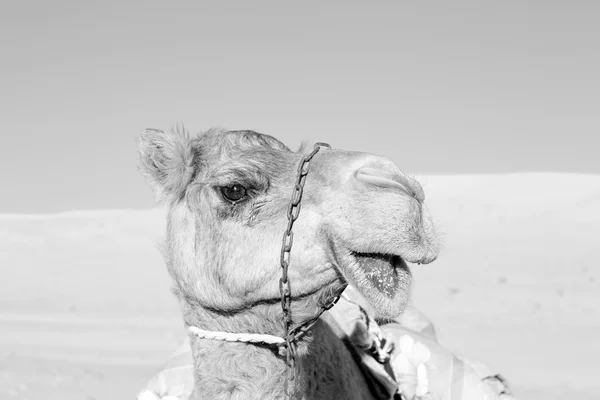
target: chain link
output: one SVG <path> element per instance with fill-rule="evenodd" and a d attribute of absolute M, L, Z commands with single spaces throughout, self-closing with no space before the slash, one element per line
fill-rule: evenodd
<path fill-rule="evenodd" d="M 292 387 L 295 383 L 296 368 L 295 364 L 297 347 L 297 340 L 306 334 L 315 324 L 323 312 L 329 309 L 339 300 L 339 296 L 330 304 L 322 307 L 318 315 L 314 318 L 292 329 L 292 317 L 291 306 L 292 294 L 290 284 L 288 277 L 288 270 L 290 262 L 290 255 L 293 243 L 293 226 L 300 213 L 301 207 L 301 202 L 304 186 L 312 158 L 317 154 L 321 147 L 332 148 L 329 144 L 319 142 L 314 145 L 313 150 L 302 158 L 297 170 L 297 174 L 291 199 L 288 208 L 288 224 L 282 240 L 282 248 L 280 258 L 280 262 L 282 269 L 282 275 L 279 282 L 279 286 L 281 297 L 281 305 L 284 317 L 286 333 L 286 379 L 284 387 L 286 398 L 291 399 L 292 393 Z"/>

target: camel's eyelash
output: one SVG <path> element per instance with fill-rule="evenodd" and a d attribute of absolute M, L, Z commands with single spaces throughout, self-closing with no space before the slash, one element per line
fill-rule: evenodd
<path fill-rule="evenodd" d="M 209 185 L 215 187 L 222 187 L 231 186 L 235 184 L 240 184 L 248 189 L 252 188 L 256 192 L 265 191 L 269 186 L 269 180 L 265 176 L 258 174 L 254 174 L 250 175 L 237 173 L 229 173 L 217 176 L 210 180 Z"/>

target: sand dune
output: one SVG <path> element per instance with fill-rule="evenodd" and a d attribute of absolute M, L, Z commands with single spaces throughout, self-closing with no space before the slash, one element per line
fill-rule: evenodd
<path fill-rule="evenodd" d="M 480 359 L 499 369 L 512 382 L 520 399 L 600 398 L 600 344 L 600 264 L 595 257 L 600 247 L 600 176 L 542 173 L 487 176 L 421 176 L 427 195 L 427 202 L 441 231 L 445 247 L 439 260 L 428 266 L 415 267 L 414 303 L 435 321 L 442 343 L 469 357 Z M 183 334 L 177 306 L 169 291 L 170 282 L 157 247 L 164 229 L 163 210 L 137 210 L 80 211 L 51 215 L 0 215 L 0 398 L 37 399 L 131 399 L 136 391 L 177 345 Z"/>

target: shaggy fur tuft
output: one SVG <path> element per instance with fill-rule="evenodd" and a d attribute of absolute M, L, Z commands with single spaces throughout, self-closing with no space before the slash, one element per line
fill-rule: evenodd
<path fill-rule="evenodd" d="M 156 193 L 159 202 L 177 201 L 182 198 L 186 188 L 193 178 L 194 174 L 194 150 L 187 131 L 181 127 L 176 127 L 175 129 L 165 132 L 153 129 L 146 129 L 140 137 L 139 154 L 139 168 L 146 177 Z"/>

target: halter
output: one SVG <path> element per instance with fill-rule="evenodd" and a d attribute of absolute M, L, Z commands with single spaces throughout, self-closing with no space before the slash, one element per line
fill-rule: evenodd
<path fill-rule="evenodd" d="M 237 342 L 275 346 L 279 349 L 279 354 L 285 354 L 286 362 L 286 378 L 284 390 L 287 399 L 291 399 L 292 393 L 290 386 L 295 385 L 296 373 L 297 342 L 314 326 L 323 312 L 330 309 L 336 304 L 340 297 L 339 295 L 328 305 L 322 307 L 317 316 L 297 326 L 292 329 L 292 313 L 291 309 L 292 295 L 288 273 L 291 251 L 293 243 L 293 225 L 299 215 L 301 207 L 301 200 L 306 179 L 309 170 L 310 162 L 321 147 L 332 148 L 328 143 L 317 142 L 314 146 L 313 150 L 302 158 L 297 170 L 296 180 L 287 212 L 288 222 L 287 227 L 283 235 L 280 262 L 282 270 L 282 275 L 279 281 L 282 308 L 286 332 L 285 338 L 272 335 L 258 334 L 220 332 L 203 330 L 193 326 L 188 327 L 189 332 L 200 338 Z"/>
<path fill-rule="evenodd" d="M 291 398 L 290 384 L 294 384 L 296 372 L 295 364 L 296 358 L 296 349 L 297 341 L 309 331 L 318 320 L 323 312 L 333 307 L 339 299 L 338 295 L 333 302 L 321 309 L 316 317 L 292 329 L 292 319 L 291 304 L 292 298 L 290 284 L 288 277 L 288 270 L 290 258 L 290 254 L 293 243 L 293 225 L 300 213 L 303 190 L 307 175 L 309 171 L 310 162 L 322 146 L 331 149 L 329 144 L 317 142 L 310 153 L 305 155 L 298 166 L 296 180 L 288 210 L 288 224 L 283 236 L 280 262 L 282 269 L 282 277 L 280 278 L 279 285 L 281 297 L 281 305 L 285 321 L 286 331 L 285 343 L 286 351 L 286 372 L 285 393 L 287 398 Z"/>

